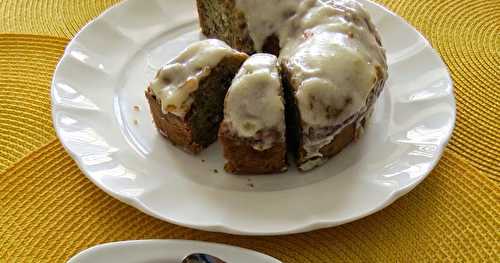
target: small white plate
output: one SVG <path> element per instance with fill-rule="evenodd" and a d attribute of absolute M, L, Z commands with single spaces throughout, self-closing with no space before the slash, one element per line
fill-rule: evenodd
<path fill-rule="evenodd" d="M 215 256 L 229 263 L 233 262 L 244 263 L 281 263 L 278 260 L 266 255 L 250 250 L 226 245 L 195 241 L 179 240 L 139 240 L 137 241 L 128 241 L 104 244 L 93 247 L 81 252 L 69 260 L 68 263 L 108 263 L 112 262 L 129 263 L 180 263 L 187 256 L 193 253 L 203 253 Z"/>
<path fill-rule="evenodd" d="M 388 56 L 390 76 L 365 136 L 322 167 L 306 174 L 299 173 L 293 166 L 286 174 L 254 177 L 234 176 L 223 172 L 224 162 L 219 145 L 215 144 L 199 156 L 188 155 L 174 147 L 158 134 L 153 124 L 143 91 L 160 66 L 172 58 L 188 44 L 200 38 L 194 1 L 154 0 L 128 0 L 117 4 L 85 27 L 70 43 L 55 73 L 52 86 L 53 122 L 61 142 L 88 178 L 110 195 L 150 215 L 169 222 L 198 229 L 248 235 L 271 235 L 295 233 L 339 225 L 364 217 L 380 210 L 411 190 L 425 178 L 437 163 L 453 130 L 455 119 L 455 105 L 452 82 L 446 67 L 437 53 L 419 33 L 402 19 L 380 6 L 368 1 L 362 1 L 370 13 L 381 34 Z M 140 106 L 140 111 L 134 110 L 134 106 Z"/>

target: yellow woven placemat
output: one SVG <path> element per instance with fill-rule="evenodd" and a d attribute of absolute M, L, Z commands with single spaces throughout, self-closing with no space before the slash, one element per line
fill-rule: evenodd
<path fill-rule="evenodd" d="M 95 187 L 84 177 L 56 139 L 51 123 L 49 90 L 53 70 L 70 38 L 87 22 L 117 1 L 109 0 L 0 0 L 0 262 L 63 262 L 79 251 L 100 243 L 132 239 L 167 238 L 204 240 L 241 246 L 267 253 L 286 262 L 320 262 L 353 261 L 361 262 L 396 261 L 408 262 L 451 261 L 500 262 L 500 202 L 499 194 L 500 168 L 500 126 L 499 122 L 500 78 L 500 0 L 484 0 L 383 0 L 379 1 L 405 18 L 422 32 L 442 55 L 451 72 L 454 81 L 458 107 L 457 128 L 441 162 L 428 178 L 412 192 L 381 212 L 353 223 L 334 228 L 296 235 L 277 237 L 245 237 L 203 232 L 176 226 L 153 219 L 111 198 Z"/>

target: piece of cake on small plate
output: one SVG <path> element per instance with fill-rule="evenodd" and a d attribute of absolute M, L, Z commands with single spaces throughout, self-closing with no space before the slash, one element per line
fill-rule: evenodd
<path fill-rule="evenodd" d="M 243 62 L 248 58 L 247 54 L 236 51 L 220 40 L 210 39 L 197 42 L 189 46 L 165 66 L 159 70 L 155 78 L 150 84 L 145 93 L 148 100 L 155 124 L 160 133 L 167 138 L 175 145 L 191 153 L 197 153 L 217 140 L 218 127 L 223 117 L 223 103 L 228 88 Z"/>
<path fill-rule="evenodd" d="M 227 160 L 225 167 L 226 171 L 236 174 L 262 174 L 283 172 L 287 170 L 285 124 L 285 110 L 283 89 L 279 72 L 279 67 L 277 59 L 274 55 L 266 54 L 255 54 L 245 62 L 233 81 L 225 98 L 224 113 L 224 118 L 219 131 L 219 137 L 223 147 L 224 155 Z"/>

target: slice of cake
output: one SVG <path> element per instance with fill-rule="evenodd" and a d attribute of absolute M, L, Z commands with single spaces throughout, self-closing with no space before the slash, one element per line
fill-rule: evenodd
<path fill-rule="evenodd" d="M 225 168 L 228 172 L 238 174 L 261 174 L 282 172 L 287 170 L 286 151 L 285 122 L 285 109 L 283 93 L 277 58 L 273 55 L 267 54 L 257 54 L 252 56 L 245 62 L 233 81 L 225 99 L 224 118 L 219 131 L 219 137 L 223 147 L 224 155 L 227 160 Z"/>
<path fill-rule="evenodd" d="M 160 133 L 176 145 L 191 153 L 197 153 L 217 140 L 218 127 L 223 117 L 223 103 L 228 88 L 243 62 L 248 58 L 246 54 L 236 51 L 220 40 L 209 39 L 197 42 L 189 46 L 165 66 L 159 70 L 155 78 L 150 84 L 146 91 L 146 96 L 149 102 L 154 121 Z"/>

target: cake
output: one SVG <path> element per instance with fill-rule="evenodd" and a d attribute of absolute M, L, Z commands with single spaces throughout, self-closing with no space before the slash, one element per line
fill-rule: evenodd
<path fill-rule="evenodd" d="M 321 165 L 329 158 L 337 154 L 361 135 L 376 101 L 382 90 L 388 76 L 385 52 L 378 34 L 369 16 L 360 4 L 353 0 L 283 0 L 279 1 L 259 0 L 197 0 L 198 12 L 203 33 L 210 37 L 222 39 L 234 48 L 247 53 L 264 52 L 278 55 L 285 90 L 286 108 L 287 138 L 290 150 L 295 153 L 298 168 L 304 172 Z"/>
<path fill-rule="evenodd" d="M 286 159 L 287 151 L 286 139 L 284 94 L 279 69 L 278 60 L 276 56 L 269 54 L 255 54 L 245 61 L 232 83 L 225 98 L 224 113 L 224 118 L 219 131 L 219 136 L 227 162 L 225 166 L 226 171 L 236 174 L 261 174 L 282 172 L 287 170 L 287 163 Z"/>
<path fill-rule="evenodd" d="M 154 122 L 159 132 L 175 145 L 190 153 L 197 153 L 217 140 L 218 129 L 223 117 L 223 107 L 225 95 L 234 77 L 242 64 L 249 57 L 244 53 L 238 52 L 219 40 L 209 39 L 197 42 L 189 46 L 176 57 L 159 70 L 154 79 L 150 84 L 145 93 L 147 99 L 149 103 Z"/>

